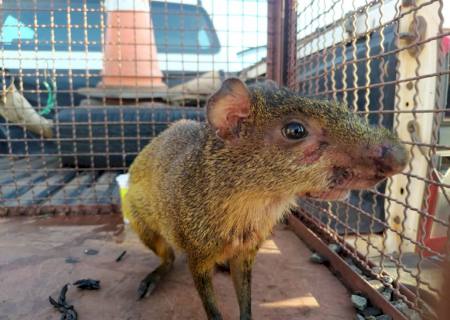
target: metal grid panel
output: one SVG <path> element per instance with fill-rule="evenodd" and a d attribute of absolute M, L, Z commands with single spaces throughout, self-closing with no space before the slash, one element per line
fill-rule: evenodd
<path fill-rule="evenodd" d="M 117 209 L 118 197 L 115 177 L 126 169 L 140 150 L 170 123 L 181 118 L 203 119 L 202 108 L 208 95 L 214 91 L 225 77 L 238 76 L 249 84 L 265 76 L 267 43 L 267 1 L 162 0 L 158 1 L 134 0 L 129 1 L 71 0 L 38 1 L 34 0 L 2 0 L 0 4 L 1 33 L 0 38 L 0 57 L 2 93 L 0 125 L 0 215 L 25 214 L 57 212 L 110 212 Z"/>
<path fill-rule="evenodd" d="M 290 32 L 295 33 L 295 52 L 288 52 L 292 65 L 288 67 L 287 84 L 305 96 L 342 101 L 372 124 L 385 126 L 396 132 L 408 148 L 411 158 L 405 171 L 372 190 L 354 192 L 346 202 L 326 203 L 302 200 L 299 216 L 303 222 L 328 241 L 338 242 L 343 246 L 348 263 L 368 271 L 364 276 L 367 280 L 381 280 L 386 288 L 393 290 L 394 305 L 404 302 L 411 308 L 404 313 L 409 317 L 432 317 L 441 296 L 441 272 L 440 263 L 446 259 L 445 249 L 448 241 L 450 208 L 450 128 L 448 91 L 450 23 L 443 13 L 449 10 L 445 1 L 398 1 L 390 0 L 356 1 L 296 1 L 296 21 L 290 23 Z M 394 279 L 393 283 L 385 281 L 387 274 Z"/>

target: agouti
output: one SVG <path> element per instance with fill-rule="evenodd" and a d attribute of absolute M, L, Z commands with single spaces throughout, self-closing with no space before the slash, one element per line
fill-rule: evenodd
<path fill-rule="evenodd" d="M 373 128 L 342 105 L 303 98 L 284 88 L 280 88 L 271 81 L 249 88 L 239 79 L 231 78 L 224 81 L 220 89 L 208 99 L 206 109 L 207 123 L 184 120 L 176 122 L 146 146 L 134 161 L 130 169 L 129 190 L 123 202 L 123 209 L 129 217 L 131 225 L 143 242 L 161 258 L 162 263 L 141 282 L 138 292 L 141 298 L 152 291 L 157 283 L 173 266 L 175 247 L 186 253 L 190 269 L 208 319 L 221 319 L 211 281 L 212 271 L 216 264 L 228 263 L 239 303 L 241 319 L 251 319 L 251 270 L 258 248 L 270 233 L 274 225 L 295 205 L 297 197 L 307 197 L 323 200 L 337 200 L 345 198 L 351 189 L 363 189 L 372 187 L 384 179 L 401 171 L 407 163 L 407 152 L 396 137 L 384 128 Z"/>

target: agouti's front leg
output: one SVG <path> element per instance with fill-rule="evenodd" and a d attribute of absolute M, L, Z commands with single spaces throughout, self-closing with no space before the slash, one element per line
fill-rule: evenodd
<path fill-rule="evenodd" d="M 239 255 L 235 257 L 230 260 L 230 269 L 232 278 L 238 301 L 240 309 L 240 320 L 252 320 L 251 309 L 251 275 L 253 263 L 257 252 L 257 249 L 251 251 L 244 254 Z"/>
<path fill-rule="evenodd" d="M 199 263 L 193 259 L 189 259 L 189 265 L 194 282 L 203 304 L 206 313 L 209 320 L 222 320 L 222 317 L 218 308 L 212 283 L 212 273 L 214 264 L 209 265 L 205 265 L 205 263 Z"/>

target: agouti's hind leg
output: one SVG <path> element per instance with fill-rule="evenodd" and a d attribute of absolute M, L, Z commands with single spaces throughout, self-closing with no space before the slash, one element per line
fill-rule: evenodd
<path fill-rule="evenodd" d="M 207 315 L 208 320 L 222 320 L 222 317 L 218 308 L 212 282 L 212 278 L 211 276 L 214 266 L 214 262 L 209 265 L 198 261 L 196 259 L 188 256 L 188 260 L 191 273 L 193 277 L 194 283 L 201 299 L 203 304 L 204 309 Z"/>
<path fill-rule="evenodd" d="M 164 238 L 154 231 L 147 230 L 144 232 L 139 233 L 140 238 L 146 246 L 150 248 L 154 253 L 160 257 L 162 262 L 156 269 L 151 272 L 142 280 L 138 289 L 139 299 L 141 299 L 152 292 L 158 283 L 163 277 L 166 274 L 172 269 L 175 257 L 173 250 Z"/>

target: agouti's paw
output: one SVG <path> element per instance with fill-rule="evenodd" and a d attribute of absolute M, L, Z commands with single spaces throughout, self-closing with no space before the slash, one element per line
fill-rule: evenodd
<path fill-rule="evenodd" d="M 156 282 L 153 280 L 143 279 L 141 282 L 138 289 L 138 300 L 140 300 L 147 296 L 148 296 L 152 293 L 156 286 Z"/>

